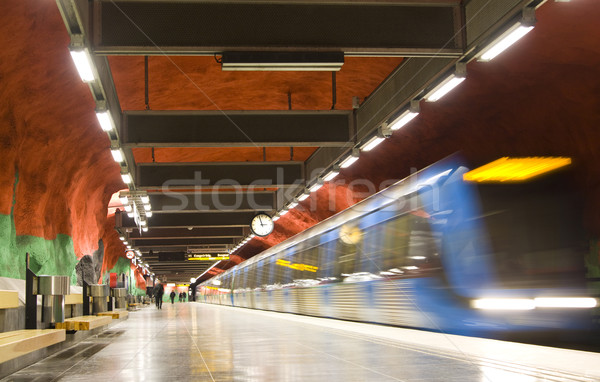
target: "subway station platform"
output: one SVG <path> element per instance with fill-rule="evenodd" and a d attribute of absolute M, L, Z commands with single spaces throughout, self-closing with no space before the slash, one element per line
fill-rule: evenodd
<path fill-rule="evenodd" d="M 95 380 L 118 381 L 325 381 L 329 382 L 372 381 L 446 381 L 475 382 L 600 381 L 600 353 L 568 350 L 357 323 L 196 303 L 164 303 L 162 311 L 150 306 L 130 314 L 129 319 L 116 324 L 99 334 L 6 377 L 1 381 L 88 381 Z"/>

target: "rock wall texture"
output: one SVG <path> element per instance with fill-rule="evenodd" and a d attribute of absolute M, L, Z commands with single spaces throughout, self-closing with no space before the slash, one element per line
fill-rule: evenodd
<path fill-rule="evenodd" d="M 25 252 L 31 252 L 33 270 L 39 273 L 74 275 L 77 258 L 91 254 L 97 249 L 106 217 L 106 207 L 111 194 L 124 186 L 119 178 L 119 168 L 110 157 L 108 137 L 100 129 L 93 113 L 94 104 L 87 85 L 81 82 L 76 73 L 67 49 L 69 39 L 55 2 L 18 1 L 8 0 L 0 5 L 0 40 L 4 47 L 0 55 L 0 154 L 0 263 L 0 275 L 9 277 L 24 278 Z"/>

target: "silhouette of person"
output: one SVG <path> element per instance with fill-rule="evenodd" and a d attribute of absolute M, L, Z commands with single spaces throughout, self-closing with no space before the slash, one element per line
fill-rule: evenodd
<path fill-rule="evenodd" d="M 171 303 L 174 304 L 174 300 L 176 295 L 175 291 L 173 290 L 170 294 Z"/>
<path fill-rule="evenodd" d="M 162 301 L 164 293 L 164 287 L 161 283 L 157 281 L 157 283 L 154 288 L 153 293 L 155 297 L 156 301 L 155 301 L 157 309 L 162 309 Z"/>

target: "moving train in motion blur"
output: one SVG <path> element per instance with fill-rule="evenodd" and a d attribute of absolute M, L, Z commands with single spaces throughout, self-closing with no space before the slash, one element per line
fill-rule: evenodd
<path fill-rule="evenodd" d="M 570 334 L 591 329 L 597 300 L 586 286 L 584 258 L 589 251 L 589 245 L 583 232 L 580 199 L 574 193 L 566 171 L 556 171 L 519 182 L 489 182 L 467 181 L 469 171 L 455 155 L 420 171 L 285 241 L 199 285 L 197 291 L 199 300 L 209 303 L 424 329 L 448 333 L 503 338 L 506 333 L 553 333 Z"/>

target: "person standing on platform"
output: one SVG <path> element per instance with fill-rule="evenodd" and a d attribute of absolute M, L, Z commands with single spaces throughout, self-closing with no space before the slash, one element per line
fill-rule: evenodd
<path fill-rule="evenodd" d="M 174 304 L 174 300 L 176 295 L 175 291 L 173 290 L 170 294 L 171 303 Z"/>
<path fill-rule="evenodd" d="M 162 309 L 162 301 L 164 293 L 164 286 L 158 280 L 157 283 L 154 288 L 153 293 L 155 297 L 156 301 L 155 301 L 157 309 Z"/>

